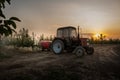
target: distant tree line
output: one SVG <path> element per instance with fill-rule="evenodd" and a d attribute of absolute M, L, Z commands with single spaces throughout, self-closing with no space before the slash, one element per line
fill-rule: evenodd
<path fill-rule="evenodd" d="M 40 36 L 39 41 L 46 40 L 52 41 L 54 38 L 51 34 L 48 38 L 48 36 L 46 37 L 45 38 L 44 34 L 43 34 L 41 35 Z"/>
<path fill-rule="evenodd" d="M 21 29 L 17 32 L 12 35 L 10 35 L 6 37 L 7 36 L 3 36 L 1 37 L 1 41 L 2 43 L 3 41 L 3 45 L 10 45 L 18 48 L 21 47 L 32 47 L 33 48 L 37 46 L 40 47 L 40 42 L 43 41 L 47 41 L 45 40 L 50 41 L 51 41 L 55 38 L 51 35 L 49 37 L 45 37 L 44 34 L 40 35 L 40 36 L 37 41 L 35 37 L 36 37 L 36 36 L 34 32 L 33 31 L 32 36 L 30 36 L 29 31 L 29 30 L 24 28 L 22 29 Z M 1 46 L 1 43 L 0 44 Z"/>
<path fill-rule="evenodd" d="M 113 38 L 106 40 L 107 39 L 101 40 L 100 39 L 98 40 L 90 39 L 90 43 L 95 44 L 120 44 L 120 39 L 111 39 Z"/>
<path fill-rule="evenodd" d="M 2 39 L 3 42 L 8 45 L 13 45 L 15 47 L 32 47 L 40 45 L 41 40 L 42 41 L 47 41 L 45 40 L 52 41 L 54 38 L 55 37 L 51 35 L 48 37 L 49 36 L 45 37 L 44 34 L 41 34 L 37 40 L 36 40 L 35 36 L 36 37 L 35 33 L 32 33 L 32 37 L 31 35 L 30 37 L 29 30 L 24 28 L 22 29 L 21 29 L 16 33 L 13 35 L 6 37 L 4 36 Z M 110 39 L 106 40 L 104 36 L 101 35 L 99 38 L 100 39 L 97 39 L 91 38 L 90 41 L 91 44 L 120 44 L 120 39 Z"/>

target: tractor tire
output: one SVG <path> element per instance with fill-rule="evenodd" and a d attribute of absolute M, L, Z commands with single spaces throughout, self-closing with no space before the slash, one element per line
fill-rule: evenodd
<path fill-rule="evenodd" d="M 61 54 L 64 50 L 64 45 L 63 41 L 59 39 L 55 39 L 52 43 L 51 46 L 52 51 L 56 54 Z"/>
<path fill-rule="evenodd" d="M 45 50 L 43 46 L 42 49 L 43 52 Z"/>
<path fill-rule="evenodd" d="M 86 54 L 92 55 L 94 52 L 94 48 L 92 47 L 88 47 L 86 51 L 88 53 Z"/>
<path fill-rule="evenodd" d="M 85 53 L 85 52 L 84 48 L 80 47 L 76 48 L 76 49 L 75 53 L 77 57 L 83 57 Z"/>

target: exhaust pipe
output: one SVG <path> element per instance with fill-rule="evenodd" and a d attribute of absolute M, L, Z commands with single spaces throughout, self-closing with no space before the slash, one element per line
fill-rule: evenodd
<path fill-rule="evenodd" d="M 79 32 L 79 25 L 78 28 L 78 39 L 80 39 Z"/>

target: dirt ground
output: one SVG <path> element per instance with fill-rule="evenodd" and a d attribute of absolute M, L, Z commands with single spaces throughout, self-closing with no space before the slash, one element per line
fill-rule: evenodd
<path fill-rule="evenodd" d="M 60 55 L 56 55 L 49 51 L 43 51 L 45 52 L 39 51 L 22 50 L 10 48 L 5 48 L 1 49 L 1 52 L 5 54 L 10 56 L 10 58 L 0 59 L 0 80 L 120 80 L 120 45 L 94 45 L 94 47 L 95 51 L 93 55 L 89 55 L 85 54 L 84 57 L 80 58 L 76 57 L 75 54 L 69 53 L 64 53 Z"/>

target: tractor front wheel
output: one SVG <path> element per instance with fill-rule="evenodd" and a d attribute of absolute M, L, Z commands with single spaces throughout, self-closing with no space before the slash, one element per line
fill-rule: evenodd
<path fill-rule="evenodd" d="M 77 57 L 81 57 L 84 56 L 85 52 L 84 48 L 80 47 L 78 48 L 77 48 L 75 53 Z"/>
<path fill-rule="evenodd" d="M 88 47 L 86 51 L 88 53 L 86 54 L 92 55 L 94 52 L 94 48 L 92 47 Z"/>
<path fill-rule="evenodd" d="M 53 52 L 56 54 L 61 54 L 62 53 L 64 49 L 64 45 L 63 41 L 59 39 L 55 39 L 52 43 L 51 47 Z"/>

